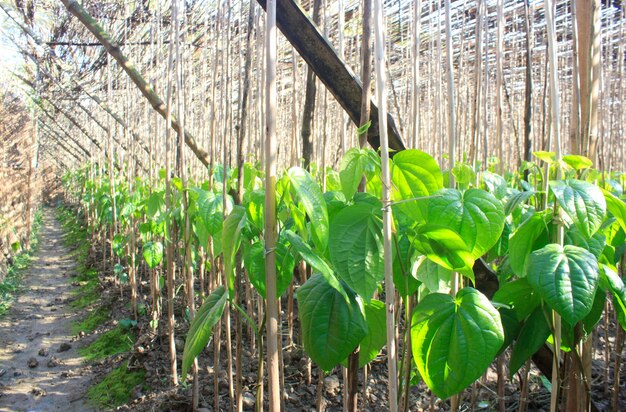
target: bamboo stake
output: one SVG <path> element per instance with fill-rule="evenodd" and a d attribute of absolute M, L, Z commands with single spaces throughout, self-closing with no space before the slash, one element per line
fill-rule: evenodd
<path fill-rule="evenodd" d="M 386 86 L 384 30 L 382 0 L 374 0 L 375 63 L 377 103 L 379 108 L 379 117 L 381 145 L 381 157 L 383 181 L 382 191 L 384 252 L 385 280 L 386 330 L 387 339 L 389 408 L 390 412 L 397 412 L 398 393 L 396 348 L 395 335 L 395 291 L 393 281 L 392 229 L 391 188 L 389 161 L 389 145 L 387 129 L 387 103 Z"/>

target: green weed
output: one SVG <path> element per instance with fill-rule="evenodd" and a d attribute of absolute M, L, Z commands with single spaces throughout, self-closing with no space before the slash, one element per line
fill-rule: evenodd
<path fill-rule="evenodd" d="M 90 333 L 94 331 L 97 327 L 105 322 L 109 319 L 109 309 L 105 307 L 99 307 L 93 311 L 79 322 L 75 322 L 72 326 L 72 334 L 76 335 L 81 332 Z"/>
<path fill-rule="evenodd" d="M 112 370 L 100 383 L 91 387 L 87 392 L 88 397 L 95 406 L 101 408 L 113 408 L 127 403 L 131 397 L 132 388 L 142 384 L 145 378 L 145 370 L 129 371 L 127 362 L 125 362 L 117 368 Z"/>
<path fill-rule="evenodd" d="M 79 354 L 87 360 L 99 360 L 111 355 L 122 353 L 130 350 L 134 342 L 134 335 L 129 330 L 125 330 L 119 326 L 104 334 L 98 339 L 88 346 L 79 349 Z"/>

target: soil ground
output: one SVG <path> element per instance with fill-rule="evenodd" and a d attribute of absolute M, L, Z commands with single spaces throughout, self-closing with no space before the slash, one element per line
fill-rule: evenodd
<path fill-rule="evenodd" d="M 0 411 L 83 411 L 88 409 L 84 395 L 90 383 L 89 369 L 77 352 L 77 345 L 71 335 L 71 323 L 82 315 L 69 307 L 71 284 L 71 273 L 76 266 L 63 244 L 63 232 L 52 211 L 45 209 L 40 234 L 41 238 L 40 247 L 23 278 L 23 289 L 8 312 L 0 318 Z"/>

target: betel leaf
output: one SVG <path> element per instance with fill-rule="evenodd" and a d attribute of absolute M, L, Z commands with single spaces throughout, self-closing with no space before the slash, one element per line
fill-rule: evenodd
<path fill-rule="evenodd" d="M 197 193 L 198 197 L 196 201 L 197 203 L 198 214 L 202 222 L 205 226 L 209 233 L 209 234 L 213 236 L 221 230 L 224 219 L 224 200 L 223 195 L 203 190 L 198 188 L 194 188 L 193 191 Z M 226 215 L 230 214 L 234 203 L 230 195 L 226 195 Z"/>
<path fill-rule="evenodd" d="M 452 270 L 445 268 L 429 259 L 424 256 L 420 256 L 416 262 L 414 267 L 417 279 L 422 282 L 427 289 L 431 292 L 448 293 L 451 288 Z"/>
<path fill-rule="evenodd" d="M 509 216 L 515 209 L 516 207 L 525 202 L 536 193 L 533 189 L 529 191 L 518 192 L 511 196 L 508 200 L 505 207 L 505 216 Z"/>
<path fill-rule="evenodd" d="M 559 204 L 563 210 L 575 225 L 586 238 L 590 238 L 598 229 L 603 222 L 606 212 L 606 202 L 602 192 L 598 187 L 590 183 L 579 180 L 569 180 L 565 181 L 550 181 L 549 185 Z"/>
<path fill-rule="evenodd" d="M 340 173 L 341 189 L 347 199 L 351 199 L 356 192 L 361 181 L 361 180 L 366 172 L 372 173 L 375 169 L 375 165 L 368 153 L 367 149 L 352 148 L 347 151 L 342 159 L 341 164 Z"/>
<path fill-rule="evenodd" d="M 509 306 L 514 310 L 518 320 L 522 321 L 536 309 L 541 303 L 539 295 L 530 284 L 526 278 L 522 278 L 509 282 L 503 283 L 493 297 L 493 301 Z"/>
<path fill-rule="evenodd" d="M 154 268 L 162 261 L 163 255 L 163 246 L 161 242 L 157 241 L 150 241 L 143 244 L 142 254 L 147 264 L 150 268 Z"/>
<path fill-rule="evenodd" d="M 552 218 L 552 211 L 549 209 L 543 212 L 534 214 L 525 221 L 517 229 L 509 240 L 509 262 L 512 270 L 518 276 L 525 276 L 526 270 L 526 265 L 531 252 L 544 246 L 548 243 L 548 223 Z"/>
<path fill-rule="evenodd" d="M 551 164 L 556 161 L 556 155 L 554 152 L 540 151 L 536 151 L 532 154 L 536 157 L 540 160 L 541 160 L 549 164 Z"/>
<path fill-rule="evenodd" d="M 608 210 L 616 219 L 619 223 L 623 230 L 626 231 L 626 203 L 608 191 L 601 188 L 601 190 L 605 198 L 606 204 Z"/>
<path fill-rule="evenodd" d="M 267 298 L 266 293 L 266 286 L 265 253 L 262 241 L 257 241 L 248 248 L 244 256 L 244 262 L 250 281 L 259 294 L 265 299 Z M 280 297 L 287 289 L 292 281 L 295 264 L 295 259 L 289 252 L 288 248 L 279 241 L 276 245 L 276 260 L 277 272 L 276 285 L 277 293 L 276 297 Z"/>
<path fill-rule="evenodd" d="M 584 169 L 589 168 L 593 165 L 593 162 L 588 158 L 584 156 L 578 155 L 566 155 L 562 157 L 563 161 L 571 167 L 576 170 L 580 170 Z"/>
<path fill-rule="evenodd" d="M 321 275 L 315 274 L 297 290 L 297 297 L 303 344 L 307 353 L 314 362 L 325 371 L 329 371 L 348 356 L 359 344 L 366 335 L 368 328 L 362 310 L 354 294 L 349 292 L 349 302 L 345 300 Z"/>
<path fill-rule="evenodd" d="M 415 249 L 429 259 L 447 269 L 460 272 L 472 279 L 474 278 L 472 270 L 474 259 L 463 239 L 454 231 L 444 226 L 432 224 L 428 224 L 417 227 L 409 236 Z"/>
<path fill-rule="evenodd" d="M 473 258 L 477 259 L 487 252 L 498 240 L 503 230 L 505 217 L 502 204 L 490 193 L 477 189 L 472 189 L 462 192 L 455 189 L 445 189 L 438 191 L 427 203 L 427 221 L 431 224 L 439 225 L 447 227 L 458 233 L 465 243 Z"/>
<path fill-rule="evenodd" d="M 513 376 L 519 369 L 545 342 L 550 335 L 551 331 L 545 314 L 543 308 L 539 306 L 528 317 L 524 323 L 520 331 L 512 350 L 511 359 L 509 364 L 510 376 Z"/>
<path fill-rule="evenodd" d="M 428 387 L 442 400 L 460 392 L 482 375 L 491 363 L 504 341 L 504 334 L 499 313 L 482 293 L 472 288 L 462 288 L 454 298 L 447 294 L 428 294 L 417 306 L 412 314 L 411 335 L 413 352 L 418 370 Z"/>
<path fill-rule="evenodd" d="M 413 251 L 409 240 L 407 236 L 399 236 L 396 247 L 393 265 L 393 282 L 399 294 L 404 297 L 408 297 L 417 291 L 421 283 L 416 277 L 413 268 L 412 259 Z M 425 260 L 428 260 L 424 257 L 421 257 Z"/>
<path fill-rule="evenodd" d="M 614 300 L 614 305 L 618 321 L 622 328 L 626 330 L 626 288 L 623 281 L 615 271 L 609 266 L 601 263 L 601 277 L 603 285 L 613 294 Z"/>
<path fill-rule="evenodd" d="M 392 165 L 393 197 L 395 201 L 407 200 L 431 195 L 437 191 L 443 188 L 443 176 L 439 167 L 435 159 L 427 153 L 417 150 L 411 149 L 399 152 L 395 155 L 392 161 Z M 423 219 L 421 209 L 415 202 L 407 202 L 396 205 L 401 211 L 414 219 L 419 221 Z"/>
<path fill-rule="evenodd" d="M 346 207 L 337 213 L 333 220 L 330 232 L 329 245 L 330 259 L 335 268 L 338 275 L 353 290 L 367 301 L 370 300 L 379 283 L 384 277 L 384 262 L 381 211 L 369 204 L 361 203 Z"/>
<path fill-rule="evenodd" d="M 285 230 L 280 234 L 284 237 L 299 256 L 316 271 L 324 277 L 330 286 L 336 290 L 347 302 L 349 298 L 346 291 L 335 276 L 333 271 L 323 258 L 322 258 L 312 250 L 310 246 L 303 241 L 297 234 L 289 230 Z"/>
<path fill-rule="evenodd" d="M 359 345 L 359 368 L 361 368 L 376 358 L 382 348 L 386 342 L 386 318 L 385 303 L 378 300 L 372 299 L 368 304 L 364 304 L 364 313 L 368 328 L 367 334 L 362 340 Z M 345 359 L 341 362 L 344 367 L 348 367 L 348 360 Z"/>
<path fill-rule="evenodd" d="M 573 245 L 562 246 L 557 244 L 550 244 L 533 252 L 529 258 L 527 266 L 527 273 L 528 281 L 553 310 L 560 314 L 565 322 L 574 325 L 588 314 L 591 310 L 595 293 L 598 283 L 598 275 L 599 269 L 597 260 L 589 251 Z"/>
<path fill-rule="evenodd" d="M 242 206 L 236 205 L 223 223 L 222 240 L 222 244 L 224 259 L 224 274 L 228 280 L 229 290 L 232 293 L 234 278 L 235 257 L 241 242 L 241 232 L 246 222 L 246 214 L 245 210 Z"/>
<path fill-rule="evenodd" d="M 190 326 L 185 343 L 183 355 L 182 372 L 182 380 L 185 381 L 186 375 L 193 361 L 207 345 L 214 327 L 220 319 L 228 300 L 228 294 L 223 286 L 219 286 L 208 296 L 204 303 L 198 310 Z"/>
<path fill-rule="evenodd" d="M 327 210 L 321 188 L 309 173 L 305 170 L 299 167 L 293 167 L 287 171 L 291 186 L 295 191 L 311 222 L 312 229 L 311 231 L 313 242 L 320 253 L 324 254 L 328 246 L 328 241 L 329 223 Z"/>

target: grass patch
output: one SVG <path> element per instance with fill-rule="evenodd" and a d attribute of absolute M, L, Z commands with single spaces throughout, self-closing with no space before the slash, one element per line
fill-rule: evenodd
<path fill-rule="evenodd" d="M 91 387 L 87 392 L 87 396 L 96 407 L 105 408 L 113 408 L 125 404 L 130 401 L 132 388 L 142 384 L 145 378 L 145 370 L 128 370 L 127 362 L 123 362 L 118 368 L 114 369 L 99 383 Z"/>
<path fill-rule="evenodd" d="M 39 209 L 35 214 L 31 229 L 30 244 L 30 251 L 23 251 L 17 254 L 13 258 L 13 263 L 8 269 L 6 276 L 0 284 L 0 317 L 7 312 L 15 298 L 15 294 L 19 292 L 21 284 L 22 277 L 25 271 L 30 265 L 33 256 L 37 251 L 39 247 L 39 232 L 42 222 L 42 213 Z"/>
<path fill-rule="evenodd" d="M 134 336 L 130 330 L 118 326 L 105 334 L 88 346 L 79 349 L 79 354 L 90 361 L 102 359 L 108 356 L 129 351 L 132 347 L 134 342 Z"/>
<path fill-rule="evenodd" d="M 88 334 L 94 331 L 97 327 L 105 322 L 109 319 L 109 308 L 103 307 L 99 307 L 93 311 L 79 322 L 74 323 L 71 328 L 73 335 L 76 335 L 82 331 Z"/>
<path fill-rule="evenodd" d="M 70 302 L 70 306 L 77 309 L 84 309 L 98 300 L 100 296 L 99 285 L 97 279 L 83 282 L 79 288 L 72 291 L 71 294 L 76 298 Z"/>

